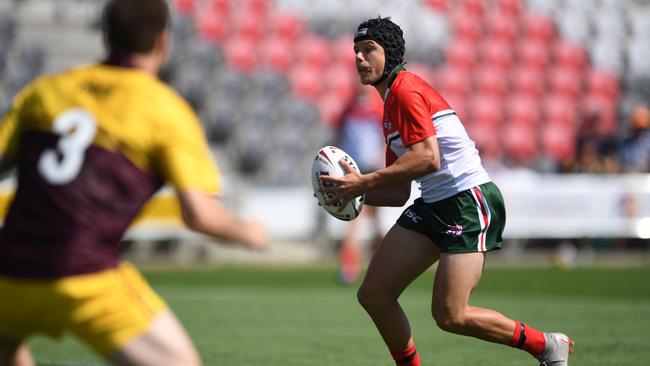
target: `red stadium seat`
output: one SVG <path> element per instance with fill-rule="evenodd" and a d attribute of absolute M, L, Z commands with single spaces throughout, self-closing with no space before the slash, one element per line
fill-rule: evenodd
<path fill-rule="evenodd" d="M 539 41 L 524 39 L 517 46 L 516 52 L 518 63 L 519 65 L 537 69 L 541 71 L 546 70 L 550 62 L 549 55 L 550 52 L 547 44 Z"/>
<path fill-rule="evenodd" d="M 228 24 L 225 16 L 213 14 L 209 12 L 200 12 L 195 19 L 195 21 L 200 38 L 213 45 L 220 44 L 226 39 Z"/>
<path fill-rule="evenodd" d="M 434 74 L 436 74 L 433 68 L 426 64 L 417 62 L 410 62 L 405 66 L 409 71 L 417 75 L 428 83 L 430 84 L 434 84 L 435 80 Z"/>
<path fill-rule="evenodd" d="M 501 99 L 495 97 L 491 95 L 481 95 L 479 94 L 473 98 L 470 105 L 469 104 L 471 119 L 473 124 L 477 123 L 495 128 L 497 128 L 502 122 L 504 118 L 504 110 Z"/>
<path fill-rule="evenodd" d="M 509 158 L 518 165 L 522 164 L 527 165 L 534 163 L 538 153 L 536 129 L 516 124 L 508 124 L 502 129 L 500 142 L 504 148 L 504 151 Z"/>
<path fill-rule="evenodd" d="M 448 12 L 451 8 L 450 4 L 450 0 L 424 0 L 424 4 L 430 8 L 437 11 L 442 12 Z"/>
<path fill-rule="evenodd" d="M 541 135 L 541 143 L 544 154 L 552 160 L 559 163 L 567 163 L 572 161 L 575 159 L 576 149 L 576 141 L 575 130 L 564 126 L 550 124 L 543 127 Z"/>
<path fill-rule="evenodd" d="M 325 125 L 334 129 L 340 117 L 343 110 L 347 103 L 347 99 L 341 99 L 340 95 L 334 92 L 330 93 L 327 93 L 319 97 L 316 103 L 321 119 L 325 124 Z"/>
<path fill-rule="evenodd" d="M 499 130 L 491 126 L 484 125 L 479 123 L 467 123 L 461 118 L 469 136 L 475 143 L 476 147 L 479 151 L 482 159 L 489 161 L 497 161 L 502 157 L 503 151 L 501 141 L 500 142 Z"/>
<path fill-rule="evenodd" d="M 488 39 L 481 44 L 481 60 L 484 66 L 506 70 L 512 66 L 513 62 L 511 43 L 506 42 L 496 39 Z"/>
<path fill-rule="evenodd" d="M 450 64 L 440 70 L 437 74 L 436 82 L 434 84 L 442 91 L 444 95 L 452 94 L 464 98 L 469 96 L 472 89 L 472 84 L 470 78 L 470 73 L 464 69 L 452 66 L 455 64 Z"/>
<path fill-rule="evenodd" d="M 582 45 L 568 41 L 560 40 L 553 45 L 553 51 L 555 63 L 557 65 L 570 68 L 577 72 L 582 72 L 588 64 L 588 59 L 586 51 Z"/>
<path fill-rule="evenodd" d="M 543 109 L 544 124 L 562 125 L 568 128 L 575 128 L 578 124 L 579 113 L 580 108 L 576 103 L 557 95 L 551 95 L 544 100 Z"/>
<path fill-rule="evenodd" d="M 468 70 L 474 67 L 477 62 L 477 49 L 476 44 L 465 41 L 452 40 L 447 46 L 445 50 L 445 56 L 447 65 L 450 65 L 456 68 L 461 68 Z"/>
<path fill-rule="evenodd" d="M 480 17 L 460 12 L 461 13 L 455 13 L 452 18 L 452 26 L 454 34 L 454 38 L 459 39 L 467 40 L 471 42 L 476 42 L 483 37 L 483 30 L 481 21 Z"/>
<path fill-rule="evenodd" d="M 516 69 L 511 74 L 511 87 L 514 92 L 521 95 L 525 95 L 534 98 L 539 98 L 544 94 L 545 90 L 544 75 L 540 70 L 524 66 Z"/>
<path fill-rule="evenodd" d="M 474 74 L 474 81 L 479 93 L 486 95 L 490 95 L 500 99 L 508 92 L 508 74 L 504 71 L 498 68 L 490 68 L 486 67 L 478 70 L 478 72 Z"/>
<path fill-rule="evenodd" d="M 570 69 L 564 68 L 554 68 L 548 76 L 548 84 L 550 88 L 550 92 L 557 95 L 573 101 L 577 100 L 582 94 L 583 90 L 582 75 Z"/>
<path fill-rule="evenodd" d="M 607 71 L 596 69 L 590 69 L 587 75 L 587 89 L 589 94 L 601 95 L 609 99 L 615 100 L 619 97 L 621 92 L 619 78 L 614 74 Z"/>
<path fill-rule="evenodd" d="M 556 29 L 555 25 L 551 19 L 545 16 L 538 14 L 529 14 L 521 19 L 521 24 L 523 29 L 523 33 L 527 39 L 542 42 L 549 45 L 556 37 Z"/>
<path fill-rule="evenodd" d="M 268 13 L 270 9 L 274 6 L 270 0 L 249 0 L 244 3 L 244 10 L 242 11 L 253 13 L 259 17 L 261 17 Z"/>
<path fill-rule="evenodd" d="M 282 38 L 270 36 L 272 37 L 264 39 L 260 42 L 260 64 L 268 69 L 279 73 L 283 73 L 290 67 L 294 60 L 292 51 L 293 44 Z"/>
<path fill-rule="evenodd" d="M 269 28 L 272 34 L 276 35 L 293 42 L 297 40 L 300 36 L 304 34 L 306 26 L 301 19 L 291 14 L 283 12 L 276 12 L 278 13 L 268 15 L 269 22 L 270 20 Z"/>
<path fill-rule="evenodd" d="M 463 124 L 467 125 L 472 124 L 468 114 L 467 109 L 467 102 L 465 97 L 452 94 L 444 94 L 443 97 L 448 104 L 449 104 L 450 108 L 454 110 L 462 122 Z"/>
<path fill-rule="evenodd" d="M 181 14 L 185 16 L 189 16 L 194 12 L 196 4 L 196 0 L 175 0 L 172 2 L 174 9 L 175 9 Z"/>
<path fill-rule="evenodd" d="M 323 88 L 323 85 L 321 77 L 321 70 L 314 68 L 307 64 L 300 64 L 290 68 L 288 77 L 289 83 L 296 96 L 307 101 L 316 101 L 321 93 Z"/>
<path fill-rule="evenodd" d="M 485 14 L 486 10 L 486 2 L 483 0 L 457 0 L 457 11 L 472 17 L 481 17 Z"/>
<path fill-rule="evenodd" d="M 264 23 L 263 19 L 259 14 L 252 12 L 238 12 L 236 16 L 230 18 L 230 28 L 236 37 L 245 37 L 255 41 L 259 40 L 264 34 Z"/>
<path fill-rule="evenodd" d="M 308 34 L 296 40 L 296 43 L 293 48 L 296 60 L 301 63 L 307 63 L 315 67 L 323 69 L 330 63 L 330 45 L 327 39 L 319 36 Z"/>
<path fill-rule="evenodd" d="M 228 15 L 231 10 L 231 0 L 210 0 L 206 2 L 202 2 L 202 6 L 205 7 L 200 11 L 220 15 Z"/>
<path fill-rule="evenodd" d="M 540 106 L 536 99 L 523 95 L 515 95 L 507 100 L 506 107 L 507 120 L 511 125 L 515 124 L 530 128 L 534 128 L 538 126 L 540 121 Z"/>
<path fill-rule="evenodd" d="M 360 82 L 357 74 L 355 68 L 346 67 L 341 64 L 331 64 L 325 71 L 322 78 L 325 84 L 325 87 L 328 94 L 337 94 L 341 100 L 347 100 L 353 96 L 357 87 Z"/>
<path fill-rule="evenodd" d="M 235 37 L 228 39 L 224 47 L 225 58 L 229 67 L 244 74 L 250 74 L 256 68 L 257 56 L 255 44 L 254 42 L 247 38 L 242 38 Z"/>
<path fill-rule="evenodd" d="M 330 42 L 330 54 L 334 63 L 339 63 L 354 68 L 355 62 L 354 46 L 352 34 L 339 37 Z"/>
<path fill-rule="evenodd" d="M 507 13 L 496 12 L 489 16 L 486 20 L 487 33 L 489 37 L 498 40 L 509 43 L 513 42 L 519 36 L 519 24 L 515 16 Z"/>
<path fill-rule="evenodd" d="M 524 9 L 524 5 L 522 4 L 522 0 L 495 0 L 494 5 L 497 12 L 508 15 L 512 17 L 520 17 Z"/>

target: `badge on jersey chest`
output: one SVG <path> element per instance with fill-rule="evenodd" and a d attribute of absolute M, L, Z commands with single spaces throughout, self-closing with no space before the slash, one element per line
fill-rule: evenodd
<path fill-rule="evenodd" d="M 392 125 L 388 117 L 387 113 L 384 113 L 383 122 L 383 126 L 386 131 L 389 131 L 392 127 Z"/>

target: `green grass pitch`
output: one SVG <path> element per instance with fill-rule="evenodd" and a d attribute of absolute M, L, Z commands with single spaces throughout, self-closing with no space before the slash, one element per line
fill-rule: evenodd
<path fill-rule="evenodd" d="M 191 271 L 144 271 L 145 275 L 156 290 L 165 298 L 189 331 L 206 365 L 279 366 L 325 366 L 344 365 L 367 366 L 389 366 L 393 364 L 373 324 L 356 301 L 356 286 L 344 287 L 336 283 L 333 269 L 289 269 L 221 268 L 213 270 Z M 575 352 L 570 361 L 571 366 L 607 365 L 612 366 L 650 366 L 650 268 L 606 269 L 580 269 L 576 270 L 488 268 L 472 299 L 472 305 L 494 308 L 513 318 L 522 320 L 542 330 L 563 330 L 576 340 Z M 523 352 L 506 347 L 446 333 L 437 328 L 429 313 L 433 271 L 427 271 L 406 291 L 400 301 L 410 318 L 416 342 L 424 365 L 465 366 L 469 365 L 496 366 L 536 365 L 536 361 Z M 71 337 L 58 342 L 37 336 L 29 342 L 39 365 L 100 365 L 104 364 Z"/>

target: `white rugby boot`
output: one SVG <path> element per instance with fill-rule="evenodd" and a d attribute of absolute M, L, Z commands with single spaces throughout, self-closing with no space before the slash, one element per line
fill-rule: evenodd
<path fill-rule="evenodd" d="M 536 358 L 540 361 L 540 366 L 568 366 L 568 362 L 569 354 L 573 352 L 574 341 L 570 339 L 567 335 L 560 333 L 545 333 L 544 334 L 546 342 L 545 348 L 542 354 Z"/>

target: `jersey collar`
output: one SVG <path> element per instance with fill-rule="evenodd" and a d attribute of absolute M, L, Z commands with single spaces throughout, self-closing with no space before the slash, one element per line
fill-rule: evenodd
<path fill-rule="evenodd" d="M 135 68 L 135 66 L 128 57 L 111 55 L 102 63 L 105 65 L 117 67 L 130 68 Z"/>
<path fill-rule="evenodd" d="M 386 91 L 384 95 L 384 101 L 385 101 L 389 93 L 393 83 L 400 72 L 405 70 L 404 64 L 398 64 L 400 65 L 396 66 L 390 74 L 388 78 Z"/>

